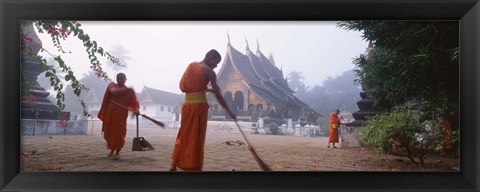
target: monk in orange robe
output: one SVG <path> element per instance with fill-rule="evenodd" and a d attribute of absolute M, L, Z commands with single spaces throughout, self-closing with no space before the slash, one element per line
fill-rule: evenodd
<path fill-rule="evenodd" d="M 339 120 L 338 115 L 340 111 L 337 109 L 336 111 L 331 113 L 330 116 L 330 130 L 328 142 L 328 146 L 326 147 L 330 148 L 330 143 L 332 143 L 333 144 L 333 148 L 337 148 L 334 143 L 338 143 L 339 141 L 339 134 L 338 130 L 341 123 L 340 122 L 340 118 Z"/>
<path fill-rule="evenodd" d="M 440 156 L 444 156 L 446 152 L 451 152 L 455 151 L 453 149 L 453 131 L 450 118 L 444 118 L 442 122 L 441 136 L 441 140 L 440 141 L 442 147 L 441 150 Z"/>
<path fill-rule="evenodd" d="M 118 73 L 116 77 L 117 79 L 117 83 L 111 82 L 108 86 L 105 92 L 102 104 L 100 110 L 98 114 L 98 118 L 102 121 L 102 131 L 107 144 L 107 148 L 110 149 L 110 154 L 109 152 L 108 157 L 112 157 L 114 160 L 119 159 L 119 153 L 125 144 L 126 128 L 128 114 L 128 110 L 112 102 L 115 102 L 129 108 L 133 110 L 135 115 L 138 115 L 139 103 L 136 98 L 136 95 L 133 89 L 125 86 L 126 79 L 126 75 L 123 73 Z"/>
<path fill-rule="evenodd" d="M 220 54 L 215 50 L 210 50 L 202 61 L 189 64 L 182 77 L 179 86 L 182 92 L 186 93 L 184 102 L 182 106 L 181 123 L 172 154 L 172 158 L 170 171 L 176 171 L 177 167 L 186 171 L 203 171 L 204 150 L 204 146 L 206 134 L 208 114 L 208 110 L 209 106 L 207 102 L 206 92 L 209 91 L 213 93 L 222 107 L 224 107 L 231 117 L 236 120 L 235 114 L 230 110 L 225 101 L 216 82 L 216 75 L 214 71 L 221 59 Z M 206 88 L 210 82 L 212 89 Z"/>

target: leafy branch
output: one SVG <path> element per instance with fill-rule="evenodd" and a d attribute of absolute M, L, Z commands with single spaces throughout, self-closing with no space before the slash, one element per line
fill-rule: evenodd
<path fill-rule="evenodd" d="M 123 67 L 119 60 L 107 52 L 94 41 L 81 28 L 81 24 L 75 21 L 44 21 L 33 21 L 33 23 L 37 28 L 39 33 L 48 33 L 52 40 L 53 44 L 61 54 L 71 53 L 64 50 L 61 44 L 61 40 L 66 40 L 73 32 L 73 36 L 77 37 L 83 44 L 86 49 L 91 64 L 90 68 L 94 71 L 97 77 L 109 80 L 108 75 L 103 71 L 101 62 L 97 59 L 100 57 L 105 57 L 114 64 Z M 36 61 L 49 80 L 56 93 L 57 107 L 62 111 L 65 107 L 64 100 L 65 96 L 63 92 L 64 83 L 60 79 L 56 70 L 49 66 L 47 64 L 46 60 L 41 56 L 36 54 L 30 46 L 26 46 L 26 42 L 32 45 L 38 46 L 42 52 L 45 51 L 54 58 L 54 59 L 59 65 L 63 73 L 65 73 L 64 80 L 71 83 L 71 86 L 75 95 L 79 98 L 82 91 L 89 89 L 80 83 L 74 74 L 73 70 L 68 66 L 60 55 L 56 56 L 51 53 L 40 45 L 34 42 L 28 35 L 24 34 L 22 26 L 21 35 L 21 47 L 22 51 L 26 51 L 27 55 Z M 28 83 L 25 79 L 24 74 L 22 74 L 22 93 L 29 95 L 29 90 Z M 87 117 L 91 116 L 86 109 L 86 106 L 83 100 L 79 99 L 83 109 L 83 114 Z M 21 22 L 23 27 L 29 23 Z"/>

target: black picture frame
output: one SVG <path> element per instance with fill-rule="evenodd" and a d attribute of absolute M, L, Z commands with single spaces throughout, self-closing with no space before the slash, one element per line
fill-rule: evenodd
<path fill-rule="evenodd" d="M 9 1 L 1 0 L 0 5 L 1 28 L 0 103 L 0 135 L 1 139 L 0 158 L 0 191 L 174 191 L 367 191 L 480 191 L 479 153 L 479 75 L 480 4 L 478 0 L 355 0 L 206 0 L 154 1 L 92 0 L 88 1 L 68 0 Z M 19 83 L 20 77 L 19 20 L 45 20 L 43 19 L 62 20 L 211 20 L 279 20 L 290 21 L 323 20 L 460 20 L 460 61 L 461 135 L 460 172 L 302 172 L 203 172 L 199 173 L 183 172 L 20 172 L 20 98 Z"/>

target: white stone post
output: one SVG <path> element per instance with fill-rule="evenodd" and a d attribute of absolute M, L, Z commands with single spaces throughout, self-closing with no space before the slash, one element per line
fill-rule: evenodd
<path fill-rule="evenodd" d="M 301 136 L 301 132 L 300 134 L 301 130 L 301 128 L 300 124 L 298 124 L 295 126 L 295 130 L 294 135 L 297 136 Z"/>
<path fill-rule="evenodd" d="M 260 117 L 258 123 L 258 128 L 264 128 L 264 118 L 262 117 Z"/>
<path fill-rule="evenodd" d="M 281 127 L 281 133 L 283 134 L 287 134 L 287 128 L 286 124 L 282 124 Z"/>

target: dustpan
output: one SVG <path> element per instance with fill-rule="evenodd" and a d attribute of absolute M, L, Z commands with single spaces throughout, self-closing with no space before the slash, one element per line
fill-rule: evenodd
<path fill-rule="evenodd" d="M 149 151 L 154 150 L 154 147 L 143 137 L 139 137 L 139 125 L 138 114 L 136 117 L 136 136 L 137 137 L 133 138 L 132 151 Z"/>

